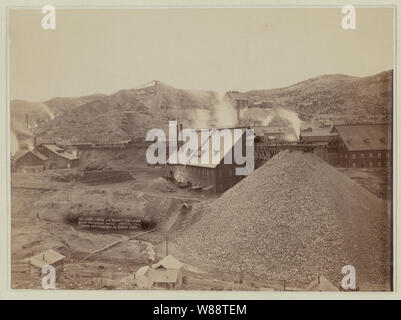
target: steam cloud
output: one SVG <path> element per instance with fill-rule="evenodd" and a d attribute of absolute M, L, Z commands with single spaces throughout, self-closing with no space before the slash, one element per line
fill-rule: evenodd
<path fill-rule="evenodd" d="M 280 118 L 284 119 L 290 122 L 291 126 L 293 129 L 296 136 L 296 139 L 299 139 L 300 135 L 301 125 L 301 121 L 299 118 L 297 113 L 293 111 L 291 111 L 287 109 L 282 108 L 278 108 L 277 107 L 276 112 Z"/>
<path fill-rule="evenodd" d="M 12 155 L 16 155 L 15 154 L 19 149 L 20 148 L 18 139 L 14 131 L 11 131 L 10 143 L 11 153 Z"/>

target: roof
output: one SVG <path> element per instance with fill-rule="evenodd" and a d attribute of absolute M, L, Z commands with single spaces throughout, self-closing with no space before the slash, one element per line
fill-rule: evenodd
<path fill-rule="evenodd" d="M 140 278 L 140 277 L 145 275 L 149 269 L 149 266 L 145 265 L 147 266 L 143 266 L 136 271 L 135 273 L 135 277 L 136 279 Z"/>
<path fill-rule="evenodd" d="M 29 153 L 33 154 L 35 156 L 41 160 L 43 161 L 47 161 L 48 159 L 47 157 L 36 150 L 29 150 L 27 151 L 17 152 L 14 158 L 16 159 L 14 160 L 18 160 L 20 159 Z"/>
<path fill-rule="evenodd" d="M 55 263 L 64 259 L 66 257 L 51 249 L 48 250 L 43 252 L 35 255 L 30 258 L 29 260 L 31 264 L 39 268 L 41 268 L 46 265 L 51 265 Z"/>
<path fill-rule="evenodd" d="M 280 126 L 275 126 L 271 127 L 266 127 L 264 131 L 265 134 L 271 134 L 284 133 L 288 131 L 289 129 L 288 127 Z"/>
<path fill-rule="evenodd" d="M 243 93 L 241 93 L 237 91 L 228 91 L 226 94 L 230 99 L 235 100 L 249 100 L 245 94 Z"/>
<path fill-rule="evenodd" d="M 326 292 L 335 291 L 340 291 L 337 287 L 332 284 L 328 279 L 321 275 L 316 279 L 311 282 L 305 289 L 309 291 L 322 291 Z"/>
<path fill-rule="evenodd" d="M 171 255 L 168 255 L 157 263 L 152 265 L 152 269 L 156 269 L 162 266 L 163 267 L 166 269 L 178 269 L 182 268 L 183 264 L 181 262 Z"/>
<path fill-rule="evenodd" d="M 346 146 L 348 150 L 353 151 L 380 150 L 391 150 L 391 124 L 362 124 L 360 125 L 335 125 L 332 130 L 332 132 L 338 132 Z"/>
<path fill-rule="evenodd" d="M 162 269 L 150 269 L 146 274 L 147 279 L 152 282 L 155 283 L 176 283 L 180 270 L 178 269 L 168 269 L 170 270 Z"/>
<path fill-rule="evenodd" d="M 239 129 L 243 131 L 242 135 L 236 135 L 232 134 L 233 139 L 230 142 L 230 147 L 228 148 L 224 147 L 225 140 L 222 147 L 223 151 L 224 152 L 216 152 L 216 150 L 212 150 L 212 145 L 213 137 L 217 137 L 220 133 L 221 129 L 210 131 L 210 135 L 205 140 L 197 150 L 192 152 L 189 156 L 189 160 L 185 163 L 174 163 L 173 159 L 178 159 L 178 150 L 174 151 L 174 152 L 169 158 L 167 162 L 173 164 L 185 165 L 190 166 L 210 168 L 215 168 L 224 159 L 225 155 L 229 153 L 232 149 L 242 138 L 242 137 L 245 132 L 244 128 L 231 128 L 226 130 Z M 209 157 L 208 163 L 204 164 L 201 163 L 201 157 L 205 152 L 209 152 Z M 209 147 L 206 146 L 209 144 Z"/>
<path fill-rule="evenodd" d="M 75 160 L 79 159 L 78 157 L 65 151 L 64 149 L 60 147 L 55 144 L 42 144 L 42 146 L 46 148 L 55 154 L 69 160 Z"/>
<path fill-rule="evenodd" d="M 304 132 L 300 134 L 300 136 L 301 140 L 306 138 L 307 140 L 318 141 L 326 141 L 326 142 L 335 140 L 337 139 L 339 135 L 338 133 L 326 132 Z"/>

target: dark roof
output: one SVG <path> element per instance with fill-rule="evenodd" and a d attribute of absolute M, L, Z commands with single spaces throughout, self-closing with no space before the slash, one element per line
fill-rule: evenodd
<path fill-rule="evenodd" d="M 20 159 L 29 153 L 33 154 L 35 156 L 41 160 L 43 161 L 47 161 L 48 159 L 47 157 L 36 150 L 27 150 L 29 151 L 21 152 L 17 152 L 15 156 L 15 160 L 19 160 Z"/>
<path fill-rule="evenodd" d="M 348 150 L 353 151 L 378 150 L 391 150 L 391 124 L 362 124 L 360 125 L 335 125 L 332 130 L 332 132 L 338 132 L 340 136 L 345 144 Z"/>
<path fill-rule="evenodd" d="M 64 149 L 60 147 L 55 144 L 40 144 L 44 147 L 55 154 L 61 157 L 65 158 L 69 160 L 75 160 L 79 159 L 78 157 L 65 151 Z"/>
<path fill-rule="evenodd" d="M 242 93 L 235 91 L 230 91 L 225 94 L 231 99 L 234 100 L 249 100 L 245 94 L 243 93 Z"/>

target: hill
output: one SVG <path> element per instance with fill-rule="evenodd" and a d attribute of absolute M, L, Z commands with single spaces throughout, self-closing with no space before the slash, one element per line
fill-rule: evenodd
<path fill-rule="evenodd" d="M 269 107 L 281 107 L 293 110 L 300 114 L 301 118 L 305 119 L 330 118 L 342 121 L 346 119 L 354 121 L 366 121 L 381 122 L 391 119 L 392 106 L 393 72 L 389 70 L 369 77 L 355 77 L 339 74 L 325 75 L 306 80 L 285 88 L 266 90 L 257 90 L 249 91 L 245 93 L 251 104 L 257 104 L 263 102 L 262 106 Z"/>
<path fill-rule="evenodd" d="M 179 118 L 187 126 L 194 128 L 208 125 L 216 114 L 227 114 L 234 110 L 218 110 L 219 98 L 217 92 L 178 89 L 158 81 L 153 81 L 145 86 L 138 88 L 121 90 L 111 95 L 98 94 L 76 98 L 56 98 L 43 102 L 31 102 L 19 100 L 11 100 L 11 127 L 18 139 L 20 132 L 24 138 L 33 134 L 26 128 L 26 116 L 28 112 L 30 126 L 39 139 L 45 141 L 70 142 L 104 142 L 125 140 L 130 138 L 143 139 L 148 129 L 155 128 L 167 129 L 168 120 Z M 369 77 L 362 78 L 336 74 L 326 75 L 303 81 L 285 88 L 265 90 L 253 90 L 244 93 L 253 107 L 242 113 L 244 121 L 267 116 L 265 112 L 274 107 L 281 107 L 296 111 L 302 120 L 308 122 L 329 120 L 333 123 L 348 121 L 360 121 L 381 122 L 391 120 L 392 94 L 392 69 Z"/>

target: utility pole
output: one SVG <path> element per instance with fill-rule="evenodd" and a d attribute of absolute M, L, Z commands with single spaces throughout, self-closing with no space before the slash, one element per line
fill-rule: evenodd
<path fill-rule="evenodd" d="M 166 256 L 168 256 L 168 233 L 166 233 L 166 240 L 165 238 L 166 246 Z"/>

